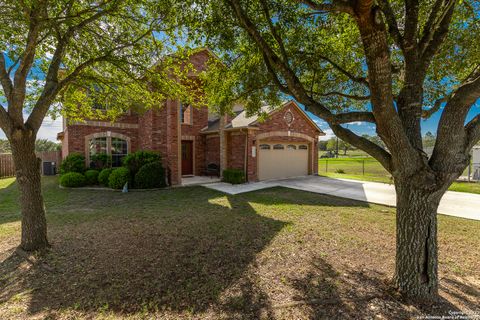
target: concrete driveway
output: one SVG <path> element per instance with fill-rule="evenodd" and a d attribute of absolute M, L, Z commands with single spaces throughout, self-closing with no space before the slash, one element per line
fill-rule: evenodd
<path fill-rule="evenodd" d="M 233 195 L 268 188 L 280 186 L 299 190 L 330 195 L 362 201 L 391 206 L 396 206 L 396 198 L 394 186 L 389 184 L 343 179 L 335 179 L 317 176 L 306 176 L 279 180 L 275 180 L 244 184 L 240 185 L 233 185 L 226 183 L 216 183 L 206 184 L 202 186 Z M 480 195 L 476 194 L 447 191 L 441 201 L 438 212 L 442 214 L 476 220 L 480 220 Z"/>

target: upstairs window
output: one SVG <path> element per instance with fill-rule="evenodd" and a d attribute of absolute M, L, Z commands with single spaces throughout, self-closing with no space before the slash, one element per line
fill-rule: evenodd
<path fill-rule="evenodd" d="M 184 124 L 192 124 L 193 122 L 193 113 L 192 106 L 189 104 L 180 103 L 180 109 L 181 123 Z"/>

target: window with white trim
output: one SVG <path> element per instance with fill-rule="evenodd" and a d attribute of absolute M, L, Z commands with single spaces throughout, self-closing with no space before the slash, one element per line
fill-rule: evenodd
<path fill-rule="evenodd" d="M 269 144 L 262 144 L 258 146 L 260 147 L 259 148 L 262 150 L 270 150 L 270 148 L 271 148 Z"/>
<path fill-rule="evenodd" d="M 284 145 L 280 144 L 275 144 L 273 147 L 274 150 L 282 150 L 284 149 Z"/>
<path fill-rule="evenodd" d="M 112 137 L 108 132 L 92 138 L 88 142 L 89 166 L 95 166 L 95 160 L 98 156 L 103 155 L 107 155 L 111 162 L 112 167 L 118 167 L 122 166 L 122 161 L 124 157 L 128 154 L 128 140 L 114 135 Z"/>

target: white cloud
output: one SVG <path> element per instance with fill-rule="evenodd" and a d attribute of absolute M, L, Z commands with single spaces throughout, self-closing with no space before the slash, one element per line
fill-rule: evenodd
<path fill-rule="evenodd" d="M 336 134 L 334 134 L 332 129 L 324 129 L 322 130 L 325 134 L 325 136 L 320 136 L 319 139 L 321 141 L 329 140 L 330 139 L 336 136 L 334 135 Z"/>

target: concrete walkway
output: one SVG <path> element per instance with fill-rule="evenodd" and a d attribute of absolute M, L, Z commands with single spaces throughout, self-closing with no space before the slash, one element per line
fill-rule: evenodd
<path fill-rule="evenodd" d="M 233 195 L 277 186 L 290 188 L 305 191 L 330 195 L 362 201 L 391 206 L 396 206 L 396 198 L 394 186 L 389 184 L 343 179 L 334 179 L 325 177 L 313 176 L 306 176 L 280 180 L 265 181 L 261 182 L 238 185 L 232 185 L 224 182 L 206 184 L 202 186 Z M 476 194 L 447 191 L 441 201 L 438 212 L 442 214 L 476 220 L 480 220 L 480 195 Z"/>

